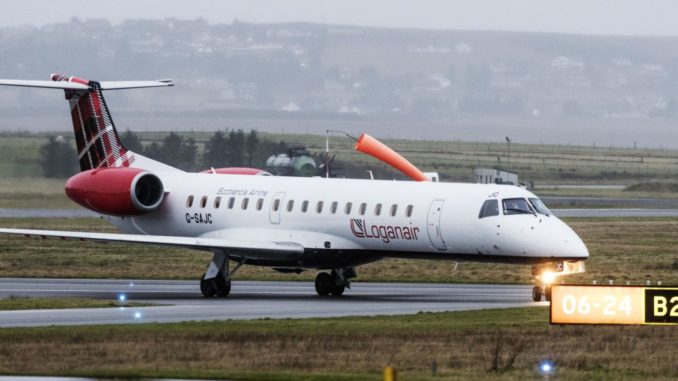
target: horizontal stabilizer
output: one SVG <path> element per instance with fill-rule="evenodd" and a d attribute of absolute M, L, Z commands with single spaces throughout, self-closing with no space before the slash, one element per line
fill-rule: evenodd
<path fill-rule="evenodd" d="M 25 87 L 44 88 L 48 88 L 68 90 L 85 90 L 92 89 L 93 87 L 79 82 L 59 81 L 29 80 L 22 80 L 0 79 L 0 85 Z M 137 89 L 142 88 L 163 87 L 174 86 L 173 80 L 165 79 L 164 80 L 152 81 L 105 81 L 99 82 L 100 88 L 102 90 Z"/>
<path fill-rule="evenodd" d="M 45 88 L 49 88 L 69 90 L 86 90 L 90 88 L 89 86 L 80 83 L 72 82 L 59 81 L 59 82 L 54 81 L 36 80 L 22 80 L 0 79 L 0 85 L 13 86 L 26 87 Z"/>
<path fill-rule="evenodd" d="M 142 88 L 161 87 L 174 86 L 173 80 L 169 79 L 163 79 L 165 80 L 149 81 L 104 81 L 100 82 L 101 90 L 107 90 L 130 89 Z"/>

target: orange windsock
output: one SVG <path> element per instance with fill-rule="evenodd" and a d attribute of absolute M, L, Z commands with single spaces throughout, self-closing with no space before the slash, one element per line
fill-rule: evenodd
<path fill-rule="evenodd" d="M 414 180 L 419 181 L 431 181 L 428 177 L 402 156 L 370 135 L 363 133 L 356 142 L 355 149 L 360 152 L 368 154 L 384 162 L 397 169 Z"/>

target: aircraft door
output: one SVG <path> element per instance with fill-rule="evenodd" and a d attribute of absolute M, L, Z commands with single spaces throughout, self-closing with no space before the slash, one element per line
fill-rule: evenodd
<path fill-rule="evenodd" d="M 276 192 L 273 197 L 270 210 L 270 222 L 273 224 L 280 224 L 281 216 L 281 211 L 283 207 L 283 203 L 285 194 L 284 192 Z"/>
<path fill-rule="evenodd" d="M 441 217 L 442 211 L 444 204 L 444 200 L 434 200 L 431 205 L 429 209 L 428 217 L 427 222 L 427 227 L 429 238 L 433 247 L 437 249 L 442 251 L 446 250 L 446 246 L 442 236 L 442 232 L 440 224 Z"/>

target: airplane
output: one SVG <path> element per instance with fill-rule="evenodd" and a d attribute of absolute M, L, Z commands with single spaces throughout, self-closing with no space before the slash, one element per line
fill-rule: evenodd
<path fill-rule="evenodd" d="M 525 189 L 510 185 L 431 182 L 405 159 L 367 135 L 362 135 L 355 146 L 363 144 L 380 152 L 374 153 L 418 181 L 389 181 L 381 180 L 266 176 L 267 172 L 253 168 L 221 168 L 198 173 L 188 173 L 126 149 L 120 139 L 102 91 L 173 86 L 172 80 L 146 81 L 93 81 L 54 73 L 49 81 L 0 79 L 0 85 L 61 89 L 69 102 L 81 172 L 68 179 L 64 188 L 69 199 L 104 216 L 122 233 L 103 233 L 1 228 L 0 233 L 41 237 L 177 247 L 212 252 L 212 258 L 200 281 L 200 291 L 204 297 L 229 296 L 233 274 L 243 265 L 266 266 L 282 272 L 321 270 L 314 279 L 317 295 L 341 296 L 357 275 L 356 267 L 386 258 L 400 258 L 532 265 L 533 275 L 533 300 L 550 299 L 550 285 L 554 277 L 583 271 L 589 252 L 580 238 L 569 226 L 552 214 L 537 196 Z M 237 264 L 232 270 L 230 260 Z"/>

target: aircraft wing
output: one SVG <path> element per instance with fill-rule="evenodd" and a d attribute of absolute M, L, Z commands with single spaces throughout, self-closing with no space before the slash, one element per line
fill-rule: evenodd
<path fill-rule="evenodd" d="M 304 246 L 291 242 L 257 242 L 224 240 L 216 238 L 186 237 L 176 236 L 143 235 L 110 233 L 101 233 L 45 230 L 17 229 L 1 228 L 0 233 L 22 235 L 31 238 L 42 238 L 53 237 L 63 239 L 75 239 L 83 241 L 128 243 L 133 244 L 141 244 L 176 247 L 207 251 L 224 250 L 230 255 L 236 255 L 250 258 L 263 259 L 296 257 L 304 253 Z"/>

